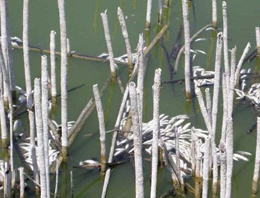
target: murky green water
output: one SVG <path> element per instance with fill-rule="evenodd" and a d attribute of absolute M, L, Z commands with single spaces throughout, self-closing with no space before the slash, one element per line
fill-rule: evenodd
<path fill-rule="evenodd" d="M 146 9 L 146 1 L 128 0 L 113 0 L 107 1 L 103 0 L 89 1 L 77 0 L 79 1 L 66 1 L 66 13 L 68 36 L 71 43 L 71 50 L 90 55 L 98 55 L 106 51 L 106 47 L 100 13 L 107 9 L 114 53 L 116 57 L 126 53 L 124 43 L 116 13 L 117 7 L 120 6 L 127 17 L 126 21 L 133 50 L 136 46 L 139 33 L 144 33 L 147 41 L 152 40 L 158 31 L 156 10 L 157 4 L 154 0 L 152 19 L 152 27 L 149 33 L 144 32 Z M 87 122 L 69 151 L 70 156 L 69 169 L 73 171 L 74 177 L 75 197 L 100 197 L 103 181 L 98 172 L 70 168 L 82 160 L 99 156 L 99 142 L 97 117 L 95 110 Z M 97 83 L 101 89 L 109 74 L 109 63 L 99 63 L 82 60 L 70 59 L 68 88 L 74 87 L 81 84 L 85 84 L 85 86 L 69 94 L 69 120 L 75 120 L 89 99 L 93 96 L 92 85 Z M 229 48 L 237 45 L 237 61 L 240 56 L 247 42 L 251 41 L 252 49 L 255 45 L 255 26 L 259 25 L 260 11 L 260 1 L 252 0 L 247 2 L 240 0 L 233 0 L 228 2 L 229 44 Z M 48 48 L 49 44 L 49 32 L 54 29 L 57 33 L 57 47 L 59 51 L 59 26 L 57 2 L 50 0 L 35 0 L 30 2 L 30 44 Z M 186 104 L 183 90 L 184 84 L 172 86 L 164 83 L 161 94 L 160 112 L 173 116 L 185 113 L 191 116 L 191 122 L 197 127 L 205 128 L 196 99 L 190 104 Z M 235 150 L 243 150 L 255 153 L 255 132 L 249 135 L 245 133 L 256 119 L 251 110 L 244 105 L 236 105 L 234 111 L 234 118 Z M 127 163 L 119 166 L 112 171 L 107 197 L 122 198 L 134 197 L 134 171 L 131 164 Z M 163 68 L 162 80 L 169 80 L 168 68 L 164 53 L 160 46 L 156 45 L 150 54 L 145 84 L 145 111 L 144 120 L 149 121 L 152 116 L 152 91 L 151 86 L 153 82 L 154 70 L 159 67 Z M 249 197 L 253 172 L 254 156 L 252 156 L 249 162 L 235 162 L 234 170 L 233 197 Z M 172 1 L 170 10 L 164 9 L 164 22 L 169 21 L 170 26 L 164 38 L 164 44 L 170 53 L 182 21 L 181 10 L 181 1 Z M 105 111 L 106 129 L 113 129 L 121 100 L 122 96 L 118 86 L 114 85 L 107 89 L 102 100 Z M 192 44 L 192 49 L 199 49 L 209 52 L 208 55 L 199 54 L 192 65 L 199 65 L 213 71 L 215 52 L 215 34 L 210 31 L 205 31 L 200 35 L 208 40 Z M 211 1 L 194 0 L 194 8 L 190 7 L 190 13 L 191 35 L 205 25 L 211 22 Z M 11 34 L 22 38 L 22 1 L 9 1 L 9 11 Z M 17 84 L 24 88 L 24 83 L 22 50 L 15 49 L 14 53 Z M 160 170 L 158 182 L 158 197 L 171 187 L 170 173 L 166 170 Z M 31 70 L 33 77 L 40 77 L 40 53 L 30 52 Z M 144 161 L 146 197 L 149 197 L 150 171 L 150 162 Z M 68 180 L 66 185 L 61 181 L 59 188 L 63 193 L 61 197 L 70 196 L 70 186 Z M 125 84 L 127 78 L 127 70 L 126 66 L 120 66 L 119 74 Z M 221 11 L 221 1 L 218 1 L 218 10 L 219 28 L 222 28 Z M 183 63 L 182 61 L 175 79 L 183 77 Z M 255 68 L 255 62 L 243 66 Z M 58 109 L 56 119 L 60 123 L 60 113 Z M 109 146 L 111 135 L 108 135 L 107 141 Z M 217 121 L 220 127 L 222 118 Z M 57 65 L 61 61 L 58 56 Z M 219 130 L 217 136 L 221 136 Z M 54 185 L 54 178 L 51 184 Z M 220 114 L 222 108 L 220 104 Z M 211 57 L 210 52 L 214 54 Z M 94 135 L 86 136 L 93 133 Z"/>

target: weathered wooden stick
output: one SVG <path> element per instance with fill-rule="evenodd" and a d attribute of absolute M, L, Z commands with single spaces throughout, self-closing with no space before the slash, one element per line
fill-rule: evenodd
<path fill-rule="evenodd" d="M 232 187 L 232 181 L 233 163 L 233 140 L 234 142 L 233 135 L 233 119 L 230 117 L 228 117 L 227 120 L 227 126 L 226 143 L 226 156 L 227 162 L 226 179 L 226 191 L 225 198 L 229 198 L 231 197 Z"/>
<path fill-rule="evenodd" d="M 145 72 L 144 55 L 144 50 L 143 52 L 144 44 L 143 35 L 141 34 L 139 35 L 138 50 L 138 55 L 137 64 L 138 68 L 137 85 L 137 91 L 139 99 L 139 119 L 141 124 L 142 124 L 143 112 L 143 97 L 144 79 Z"/>
<path fill-rule="evenodd" d="M 101 153 L 101 157 L 100 161 L 101 165 L 101 173 L 104 174 L 106 170 L 106 137 L 105 128 L 104 113 L 100 96 L 97 83 L 94 85 L 93 86 L 93 90 L 96 106 L 98 117 L 99 125 L 100 137 Z"/>
<path fill-rule="evenodd" d="M 0 110 L 1 132 L 1 137 L 2 145 L 1 143 L 2 148 L 6 149 L 7 147 L 8 149 L 8 139 L 7 141 L 8 136 L 8 132 L 7 123 L 4 104 L 3 93 L 1 88 L 0 90 Z M 0 81 L 2 81 L 2 74 L 0 71 Z"/>
<path fill-rule="evenodd" d="M 227 97 L 228 93 L 227 90 L 228 90 L 226 82 L 226 75 L 227 74 L 223 73 L 222 82 L 223 104 L 223 108 L 222 125 L 221 136 L 221 140 L 225 142 L 226 140 L 226 129 L 227 123 L 226 119 L 228 115 L 228 95 Z"/>
<path fill-rule="evenodd" d="M 225 198 L 226 194 L 226 175 L 227 167 L 226 160 L 227 162 L 226 155 L 226 150 L 225 141 L 224 143 L 221 139 L 219 147 L 220 151 L 220 165 L 221 163 L 220 172 L 220 196 L 221 198 Z"/>
<path fill-rule="evenodd" d="M 191 91 L 191 84 L 190 79 L 191 75 L 190 66 L 190 35 L 188 15 L 188 9 L 187 0 L 182 0 L 182 7 L 183 17 L 184 31 L 185 49 L 185 67 L 184 71 L 185 81 L 185 85 L 186 99 L 189 100 L 190 100 L 192 96 Z"/>
<path fill-rule="evenodd" d="M 223 46 L 224 56 L 224 60 L 225 72 L 227 76 L 227 81 L 225 81 L 229 84 L 229 66 L 228 49 L 228 30 L 227 13 L 227 5 L 226 1 L 223 1 L 222 4 L 223 20 Z M 227 85 L 228 88 L 230 86 L 228 85 Z"/>
<path fill-rule="evenodd" d="M 212 122 L 212 116 L 211 118 L 212 114 L 212 106 L 211 102 L 212 104 L 211 99 L 210 90 L 211 89 L 207 88 L 205 90 L 206 106 L 206 107 L 208 114 L 210 122 Z"/>
<path fill-rule="evenodd" d="M 217 4 L 216 0 L 212 0 L 212 27 L 216 29 L 217 27 Z"/>
<path fill-rule="evenodd" d="M 204 154 L 203 169 L 203 185 L 202 194 L 202 198 L 207 198 L 208 196 L 208 186 L 209 174 L 209 170 L 210 154 L 210 137 L 208 137 L 205 141 L 205 148 L 204 146 L 205 150 Z"/>
<path fill-rule="evenodd" d="M 258 55 L 259 57 L 260 53 L 260 27 L 255 27 L 256 39 L 256 44 Z"/>
<path fill-rule="evenodd" d="M 114 57 L 113 53 L 111 40 L 109 30 L 109 28 L 107 14 L 107 10 L 105 10 L 102 14 L 101 12 L 102 23 L 103 21 L 104 32 L 106 43 L 108 51 L 110 64 L 110 70 L 112 78 L 115 78 L 116 76 L 116 66 L 114 61 Z"/>
<path fill-rule="evenodd" d="M 255 195 L 257 194 L 257 190 L 259 174 L 260 164 L 260 117 L 257 117 L 257 132 L 256 145 L 255 162 L 253 178 L 252 185 L 252 194 Z"/>
<path fill-rule="evenodd" d="M 25 197 L 24 194 L 24 186 L 25 188 L 24 181 L 24 168 L 22 167 L 19 168 L 20 182 L 20 198 L 24 198 Z"/>
<path fill-rule="evenodd" d="M 37 137 L 37 154 L 38 158 L 37 159 L 39 167 L 40 173 L 40 177 L 41 193 L 41 197 L 47 197 L 47 187 L 46 174 L 46 170 L 45 165 L 46 167 L 45 161 L 46 159 L 44 149 L 43 130 L 42 115 L 41 100 L 41 96 L 40 79 L 36 78 L 34 81 L 34 94 L 35 110 L 35 114 Z"/>
<path fill-rule="evenodd" d="M 229 89 L 228 94 L 229 92 L 228 100 L 228 104 L 229 104 L 228 108 L 229 117 L 232 117 L 233 109 L 233 103 L 234 99 L 233 101 L 234 95 L 234 88 L 236 83 L 235 82 L 235 78 L 236 56 L 236 45 L 233 49 L 232 47 L 231 54 L 231 63 L 230 76 L 229 81 L 230 79 L 229 85 Z"/>
<path fill-rule="evenodd" d="M 216 126 L 217 118 L 218 105 L 219 95 L 220 77 L 221 66 L 221 62 L 222 44 L 222 34 L 220 31 L 217 36 L 216 56 L 215 63 L 215 71 L 214 84 L 212 110 L 212 125 L 213 139 L 215 139 Z"/>
<path fill-rule="evenodd" d="M 125 40 L 126 49 L 127 53 L 128 61 L 129 71 L 131 72 L 133 70 L 133 66 L 132 57 L 131 47 L 130 43 L 127 29 L 124 17 L 122 10 L 118 6 L 117 13 L 119 21 L 122 31 L 123 36 Z"/>
<path fill-rule="evenodd" d="M 131 105 L 132 119 L 133 126 L 134 142 L 135 170 L 135 176 L 136 186 L 135 184 L 136 192 L 136 198 L 143 198 L 144 196 L 144 183 L 143 172 L 142 153 L 142 135 L 140 130 L 138 108 L 137 96 L 135 84 L 136 83 L 133 82 L 129 83 L 129 92 Z"/>
<path fill-rule="evenodd" d="M 153 120 L 154 124 L 153 131 L 152 153 L 152 161 L 151 180 L 151 188 L 150 197 L 152 198 L 156 198 L 157 180 L 158 159 L 158 139 L 160 136 L 160 126 L 159 121 L 160 123 L 159 116 L 159 110 L 160 90 L 161 74 L 161 70 L 160 68 L 155 70 L 154 82 L 153 89 Z"/>
<path fill-rule="evenodd" d="M 151 14 L 152 4 L 152 0 L 147 0 L 147 4 L 146 17 L 145 29 L 148 30 L 150 30 L 151 22 Z"/>
<path fill-rule="evenodd" d="M 56 32 L 52 30 L 50 33 L 50 57 L 51 73 L 51 97 L 54 98 L 55 98 L 57 94 L 56 77 L 56 68 L 55 47 L 55 38 Z"/>
<path fill-rule="evenodd" d="M 9 77 L 12 95 L 15 96 L 15 78 L 13 62 L 13 56 L 11 42 L 11 38 L 8 15 L 7 1 L 6 0 L 2 0 L 0 1 L 1 21 L 1 36 L 2 52 L 4 57 L 7 73 Z M 8 94 L 6 91 L 6 96 L 4 97 L 8 98 Z M 8 86 L 5 84 L 4 82 L 4 86 Z M 3 90 L 6 90 L 7 92 L 6 88 Z"/>
<path fill-rule="evenodd" d="M 174 68 L 174 71 L 177 71 L 178 70 L 178 66 L 180 61 L 181 56 L 185 49 L 185 45 L 184 44 L 180 50 L 179 50 L 176 60 Z M 211 26 L 211 24 L 208 24 L 202 28 L 195 33 L 190 39 L 190 43 L 192 43 L 193 40 L 207 28 Z"/>
<path fill-rule="evenodd" d="M 45 169 L 46 177 L 46 187 L 47 197 L 49 198 L 50 196 L 50 187 L 49 168 L 49 137 L 48 139 L 49 131 L 49 127 L 48 122 L 49 116 L 48 104 L 49 106 L 48 99 L 48 75 L 47 56 L 45 55 L 44 54 L 41 58 L 41 82 L 42 92 L 41 96 L 42 108 L 42 115 L 43 135 L 44 152 L 45 160 L 45 166 L 44 166 L 46 170 Z"/>
<path fill-rule="evenodd" d="M 69 38 L 66 39 L 67 49 L 67 54 L 69 57 L 71 52 L 70 47 L 70 42 Z"/>
<path fill-rule="evenodd" d="M 67 56 L 67 33 L 66 29 L 65 8 L 65 4 L 64 0 L 58 0 L 59 17 L 60 25 L 60 33 L 61 53 L 61 83 L 60 81 L 61 89 L 61 116 L 62 134 L 61 141 L 62 147 L 62 151 L 63 159 L 67 159 L 66 158 L 68 154 L 67 152 L 68 146 L 68 131 L 67 124 L 68 120 L 67 103 L 67 63 L 68 65 Z"/>
<path fill-rule="evenodd" d="M 245 58 L 247 54 L 248 53 L 251 46 L 249 42 L 248 43 L 245 48 L 241 57 L 236 67 L 235 76 L 235 83 L 238 84 L 239 78 L 239 76 L 240 70 L 243 64 Z"/>

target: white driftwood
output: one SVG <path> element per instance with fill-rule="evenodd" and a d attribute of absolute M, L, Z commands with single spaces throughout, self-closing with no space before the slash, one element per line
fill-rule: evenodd
<path fill-rule="evenodd" d="M 191 99 L 191 84 L 190 77 L 191 73 L 190 68 L 190 35 L 188 15 L 188 9 L 187 0 L 182 0 L 182 7 L 183 17 L 184 31 L 185 49 L 185 75 L 185 85 L 186 99 Z"/>
<path fill-rule="evenodd" d="M 62 135 L 61 140 L 62 150 L 62 154 L 65 158 L 67 157 L 68 139 L 68 131 L 67 124 L 68 120 L 67 103 L 67 70 L 68 70 L 67 66 L 68 62 L 67 57 L 67 32 L 66 28 L 65 9 L 65 4 L 64 0 L 58 0 L 59 17 L 60 27 L 60 33 L 61 53 L 61 103 L 61 115 Z"/>
<path fill-rule="evenodd" d="M 133 70 L 133 66 L 132 57 L 131 47 L 130 43 L 127 29 L 124 17 L 122 10 L 118 7 L 117 12 L 118 17 L 119 21 L 122 31 L 123 36 L 125 40 L 126 52 L 127 52 L 128 62 L 129 70 L 131 71 Z"/>
<path fill-rule="evenodd" d="M 135 84 L 136 83 L 133 82 L 129 83 L 129 90 L 131 106 L 133 128 L 134 140 L 134 146 L 135 172 L 135 176 L 136 198 L 143 198 L 144 196 L 144 183 L 143 172 L 142 153 L 142 135 L 140 130 L 139 121 L 138 106 L 136 89 Z"/>
<path fill-rule="evenodd" d="M 48 139 L 49 133 L 49 127 L 48 122 L 49 118 L 48 103 L 48 73 L 47 56 L 45 55 L 44 54 L 41 58 L 41 79 L 42 95 L 41 93 L 42 98 L 41 103 L 42 101 L 42 117 L 43 131 L 43 135 L 44 153 L 45 159 L 46 187 L 47 197 L 49 198 L 50 196 L 50 187 L 49 168 L 49 137 Z"/>
<path fill-rule="evenodd" d="M 43 198 L 47 197 L 47 187 L 46 174 L 46 170 L 45 165 L 46 167 L 45 161 L 46 157 L 45 156 L 44 147 L 43 130 L 42 115 L 41 100 L 41 96 L 40 79 L 37 79 L 37 77 L 34 81 L 34 93 L 35 109 L 35 113 L 36 117 L 35 117 L 37 133 L 37 144 L 38 150 L 37 148 L 37 153 L 38 159 L 37 157 L 40 173 L 40 177 L 41 193 L 41 197 Z"/>
<path fill-rule="evenodd" d="M 156 198 L 157 177 L 158 163 L 158 140 L 160 132 L 159 108 L 160 91 L 161 77 L 161 70 L 160 68 L 155 70 L 154 82 L 153 89 L 153 120 L 154 124 L 153 131 L 152 153 L 152 161 L 151 189 L 150 197 L 152 198 Z"/>
<path fill-rule="evenodd" d="M 105 10 L 101 15 L 102 20 L 104 29 L 104 33 L 107 47 L 109 56 L 110 66 L 111 75 L 114 79 L 116 76 L 116 68 L 114 58 L 112 47 L 111 39 L 109 31 L 108 19 L 107 14 L 107 10 Z"/>
<path fill-rule="evenodd" d="M 100 96 L 98 86 L 96 83 L 94 86 L 93 84 L 93 90 L 96 106 L 98 116 L 99 126 L 100 136 L 101 154 L 101 161 L 100 159 L 101 167 L 101 172 L 104 173 L 105 173 L 106 169 L 106 137 L 105 126 L 104 113 Z"/>
<path fill-rule="evenodd" d="M 52 97 L 56 97 L 57 93 L 56 76 L 56 68 L 55 51 L 55 38 L 56 32 L 52 30 L 50 33 L 50 58 L 51 74 L 51 95 Z"/>

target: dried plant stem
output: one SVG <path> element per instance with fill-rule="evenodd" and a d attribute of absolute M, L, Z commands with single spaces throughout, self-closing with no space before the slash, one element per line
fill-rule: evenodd
<path fill-rule="evenodd" d="M 119 21 L 122 31 L 123 36 L 125 40 L 126 49 L 128 58 L 128 63 L 130 73 L 133 69 L 132 55 L 130 42 L 129 39 L 128 33 L 122 10 L 118 7 L 117 13 Z"/>
<path fill-rule="evenodd" d="M 104 32 L 106 43 L 108 51 L 110 64 L 110 69 L 112 78 L 116 78 L 116 69 L 115 65 L 113 52 L 112 47 L 111 39 L 109 31 L 108 19 L 107 14 L 107 10 L 105 10 L 102 14 L 101 12 L 102 23 L 103 21 Z"/>
<path fill-rule="evenodd" d="M 237 84 L 239 80 L 239 76 L 240 70 L 244 61 L 245 58 L 247 54 L 248 53 L 251 46 L 249 42 L 248 43 L 245 48 L 241 57 L 237 65 L 235 73 L 235 83 Z"/>
<path fill-rule="evenodd" d="M 0 110 L 1 132 L 1 137 L 2 145 L 1 143 L 2 148 L 6 149 L 7 147 L 8 149 L 8 144 L 7 140 L 8 136 L 8 130 L 7 126 L 5 110 L 4 105 L 3 93 L 1 89 L 0 90 Z M 0 71 L 0 81 L 2 81 L 2 74 Z"/>
<path fill-rule="evenodd" d="M 221 163 L 220 172 L 220 196 L 221 198 L 225 198 L 226 194 L 226 173 L 227 167 L 226 160 L 227 162 L 226 156 L 226 152 L 225 143 L 221 140 L 219 147 L 220 149 L 220 165 Z"/>
<path fill-rule="evenodd" d="M 142 135 L 140 129 L 139 117 L 138 110 L 138 106 L 136 89 L 135 84 L 136 83 L 133 82 L 129 83 L 129 91 L 131 104 L 132 120 L 133 126 L 134 142 L 135 168 L 136 194 L 136 198 L 143 198 L 144 196 L 144 187 L 142 158 Z"/>
<path fill-rule="evenodd" d="M 50 187 L 49 168 L 49 137 L 48 139 L 49 131 L 48 122 L 49 118 L 48 113 L 49 115 L 48 106 L 48 75 L 47 56 L 45 55 L 44 54 L 41 58 L 41 75 L 42 95 L 42 101 L 41 99 L 42 105 L 42 112 L 43 132 L 43 138 L 44 150 L 46 175 L 46 187 L 47 197 L 49 198 L 50 196 Z"/>
<path fill-rule="evenodd" d="M 58 190 L 59 176 L 59 162 L 57 158 L 56 163 L 56 172 L 55 170 L 56 174 L 55 189 L 54 194 L 54 198 L 58 197 L 57 196 Z"/>
<path fill-rule="evenodd" d="M 260 117 L 257 117 L 257 135 L 256 146 L 255 161 L 254 172 L 253 176 L 252 189 L 252 194 L 254 194 L 254 196 L 257 192 L 258 180 L 259 176 L 260 162 Z"/>
<path fill-rule="evenodd" d="M 96 106 L 98 117 L 99 125 L 100 137 L 101 153 L 101 157 L 100 161 L 101 165 L 101 173 L 104 174 L 106 170 L 106 137 L 105 128 L 104 113 L 100 96 L 97 83 L 94 85 L 93 86 L 93 90 Z"/>
<path fill-rule="evenodd" d="M 189 26 L 188 13 L 188 9 L 187 0 L 182 0 L 182 7 L 183 17 L 184 31 L 185 49 L 185 83 L 186 99 L 190 100 L 192 96 L 191 92 L 191 88 L 190 75 L 191 75 L 190 68 L 190 33 Z"/>
<path fill-rule="evenodd" d="M 25 188 L 24 181 L 24 168 L 22 167 L 19 168 L 20 182 L 20 198 L 24 198 L 25 197 L 24 194 L 24 186 Z"/>
<path fill-rule="evenodd" d="M 259 57 L 260 53 L 260 27 L 255 27 L 256 39 L 256 44 L 258 55 Z"/>
<path fill-rule="evenodd" d="M 203 165 L 203 185 L 202 194 L 202 198 L 207 198 L 208 196 L 208 186 L 209 174 L 209 170 L 210 154 L 210 140 L 211 142 L 210 138 L 207 138 L 205 142 L 205 149 Z"/>
<path fill-rule="evenodd" d="M 212 0 L 212 25 L 216 30 L 217 26 L 217 4 L 216 0 Z"/>
<path fill-rule="evenodd" d="M 145 26 L 146 30 L 149 30 L 151 25 L 151 14 L 152 4 L 152 0 L 147 0 L 147 5 L 146 18 L 146 22 Z"/>
<path fill-rule="evenodd" d="M 227 122 L 226 124 L 226 119 L 228 115 L 228 102 L 227 93 L 228 95 L 227 88 L 226 79 L 226 75 L 227 74 L 223 73 L 222 81 L 222 85 L 223 99 L 223 110 L 222 125 L 221 136 L 221 140 L 225 142 L 226 140 L 226 128 Z"/>
<path fill-rule="evenodd" d="M 226 156 L 227 162 L 226 179 L 226 191 L 225 198 L 229 198 L 231 197 L 232 187 L 232 181 L 233 163 L 233 127 L 233 119 L 230 117 L 228 117 L 227 120 L 227 127 L 226 144 Z"/>
<path fill-rule="evenodd" d="M 212 106 L 211 102 L 212 104 L 211 100 L 210 89 L 208 88 L 205 89 L 206 103 L 206 107 L 210 122 L 212 122 L 212 116 L 211 118 L 212 114 Z"/>
<path fill-rule="evenodd" d="M 154 124 L 153 133 L 152 152 L 152 163 L 151 189 L 150 197 L 152 198 L 156 198 L 157 179 L 158 159 L 158 139 L 160 136 L 160 126 L 159 121 L 160 123 L 159 116 L 159 107 L 160 91 L 161 71 L 161 69 L 160 68 L 155 70 L 154 82 L 153 89 L 153 120 Z"/>
<path fill-rule="evenodd" d="M 34 93 L 35 109 L 35 113 L 36 117 L 35 118 L 36 122 L 37 136 L 37 147 L 38 145 L 37 154 L 38 158 L 37 159 L 39 167 L 40 173 L 40 177 L 41 193 L 41 197 L 47 197 L 47 187 L 46 174 L 46 170 L 45 166 L 46 166 L 45 160 L 46 160 L 44 149 L 43 129 L 42 116 L 41 100 L 41 96 L 40 79 L 35 79 L 34 82 L 34 88 L 35 86 Z"/>
<path fill-rule="evenodd" d="M 8 85 L 5 82 L 4 85 L 4 92 L 5 102 L 7 102 L 8 94 L 7 90 L 8 90 L 6 86 L 9 86 L 10 86 L 11 92 L 15 93 L 15 79 L 13 63 L 13 58 L 11 42 L 10 36 L 11 38 L 10 32 L 8 15 L 7 0 L 1 0 L 0 3 L 1 23 L 1 46 L 6 68 L 7 74 L 9 78 L 10 84 Z M 14 96 L 16 95 L 14 94 L 13 94 Z"/>
<path fill-rule="evenodd" d="M 228 49 L 228 30 L 227 13 L 227 5 L 226 1 L 224 1 L 222 2 L 223 18 L 223 43 L 224 59 L 225 73 L 227 74 L 227 78 L 228 78 L 229 78 L 229 66 Z M 229 80 L 227 79 L 227 82 L 229 85 Z"/>
<path fill-rule="evenodd" d="M 66 28 L 65 9 L 65 4 L 64 0 L 58 0 L 59 17 L 60 25 L 60 33 L 61 53 L 61 103 L 61 115 L 62 135 L 61 139 L 62 151 L 62 155 L 64 160 L 66 160 L 68 155 L 67 151 L 68 147 L 68 133 L 67 124 L 68 120 L 67 103 L 67 63 L 68 65 L 67 56 L 67 32 Z"/>
<path fill-rule="evenodd" d="M 138 50 L 138 57 L 137 61 L 138 70 L 137 83 L 137 87 L 136 89 L 138 94 L 139 100 L 139 116 L 140 124 L 142 124 L 143 110 L 143 94 L 144 82 L 145 69 L 144 58 L 144 50 L 143 52 L 144 44 L 143 35 L 141 34 L 139 35 Z"/>
<path fill-rule="evenodd" d="M 55 98 L 57 95 L 56 77 L 56 68 L 55 51 L 55 38 L 56 32 L 52 30 L 50 33 L 50 58 L 51 74 L 51 94 L 52 98 Z"/>

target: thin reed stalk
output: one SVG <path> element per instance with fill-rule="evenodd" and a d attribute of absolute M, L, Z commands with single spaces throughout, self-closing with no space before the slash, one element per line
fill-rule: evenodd
<path fill-rule="evenodd" d="M 150 30 L 151 22 L 151 14 L 152 4 L 152 0 L 147 0 L 147 4 L 146 17 L 145 29 L 148 30 Z"/>
<path fill-rule="evenodd" d="M 208 139 L 207 137 L 205 141 L 205 145 L 204 149 L 205 147 L 203 166 L 203 183 L 202 194 L 202 198 L 207 198 L 208 196 L 208 186 L 209 174 L 209 170 L 210 154 L 210 137 L 208 137 Z"/>
<path fill-rule="evenodd" d="M 226 161 L 227 163 L 226 154 L 226 149 L 225 142 L 222 141 L 222 139 L 219 146 L 220 152 L 220 167 L 221 165 L 220 170 L 220 196 L 221 198 L 225 198 L 226 194 L 226 177 L 227 165 Z"/>
<path fill-rule="evenodd" d="M 158 160 L 158 138 L 160 137 L 159 110 L 160 91 L 161 75 L 161 70 L 160 68 L 155 70 L 154 82 L 153 89 L 153 120 L 154 124 L 153 131 L 152 153 L 152 161 L 151 180 L 151 188 L 150 197 L 152 198 L 156 198 L 157 180 Z"/>
<path fill-rule="evenodd" d="M 98 117 L 99 125 L 100 137 L 101 153 L 101 157 L 100 161 L 101 165 L 101 173 L 104 174 L 106 170 L 106 137 L 105 126 L 104 113 L 100 96 L 97 83 L 96 85 L 93 85 L 93 90 L 96 106 Z"/>
<path fill-rule="evenodd" d="M 138 95 L 139 99 L 139 116 L 140 124 L 142 124 L 143 112 L 143 99 L 144 79 L 145 71 L 144 56 L 144 52 L 143 47 L 144 49 L 144 44 L 143 35 L 141 34 L 139 35 L 138 50 L 138 56 L 137 63 L 138 69 L 137 84 L 137 88 L 136 88 Z"/>
<path fill-rule="evenodd" d="M 53 29 L 50 33 L 50 58 L 51 74 L 51 97 L 54 98 L 57 96 L 56 75 L 56 68 L 55 47 L 55 37 L 56 33 Z"/>
<path fill-rule="evenodd" d="M 8 144 L 7 140 L 8 136 L 8 132 L 6 116 L 4 105 L 4 102 L 2 89 L 0 89 L 0 110 L 1 132 L 1 140 L 2 142 L 1 147 L 5 149 L 8 148 Z M 0 71 L 0 81 L 2 81 L 2 74 Z"/>
<path fill-rule="evenodd" d="M 227 5 L 226 1 L 223 1 L 222 4 L 223 20 L 223 44 L 224 58 L 224 62 L 225 72 L 227 75 L 227 82 L 229 85 L 229 66 L 228 49 L 228 29 L 227 12 Z"/>
<path fill-rule="evenodd" d="M 75 197 L 74 196 L 74 188 L 73 175 L 73 171 L 70 171 L 70 176 L 71 190 L 71 198 Z"/>
<path fill-rule="evenodd" d="M 22 167 L 19 168 L 20 182 L 20 198 L 24 198 L 25 197 L 24 192 L 25 183 L 24 182 L 24 168 Z"/>
<path fill-rule="evenodd" d="M 133 69 L 132 55 L 130 42 L 129 39 L 127 28 L 124 17 L 122 10 L 118 6 L 117 13 L 119 21 L 122 31 L 123 36 L 125 40 L 126 52 L 127 52 L 128 62 L 129 71 L 131 72 Z"/>
<path fill-rule="evenodd" d="M 184 31 L 185 49 L 185 75 L 185 85 L 186 99 L 190 100 L 192 96 L 191 91 L 191 84 L 190 77 L 191 73 L 190 68 L 190 33 L 189 26 L 188 13 L 188 9 L 187 0 L 182 0 L 182 9 L 183 17 Z"/>
<path fill-rule="evenodd" d="M 206 88 L 205 91 L 206 107 L 209 118 L 211 124 L 212 122 L 212 116 L 211 118 L 212 114 L 212 106 L 211 102 L 212 104 L 211 100 L 210 89 L 208 88 Z"/>
<path fill-rule="evenodd" d="M 236 56 L 236 47 L 234 47 L 233 49 L 232 47 L 231 54 L 231 63 L 230 76 L 229 81 L 230 79 L 229 85 L 229 89 L 228 93 L 229 93 L 228 99 L 229 109 L 228 108 L 229 117 L 232 117 L 233 110 L 234 94 L 234 88 L 236 83 L 235 82 L 235 78 Z"/>
<path fill-rule="evenodd" d="M 42 101 L 42 115 L 43 135 L 44 152 L 45 160 L 45 164 L 46 182 L 46 187 L 47 197 L 49 198 L 50 196 L 50 190 L 49 165 L 49 137 L 48 139 L 49 134 L 48 119 L 49 121 L 48 98 L 48 73 L 47 56 L 45 55 L 44 54 L 41 58 L 41 79 L 42 95 L 41 93 L 42 98 L 41 103 Z"/>
<path fill-rule="evenodd" d="M 47 187 L 46 174 L 46 170 L 45 166 L 46 166 L 45 160 L 46 160 L 44 149 L 43 129 L 42 115 L 41 100 L 41 94 L 40 79 L 36 78 L 34 81 L 34 95 L 35 109 L 35 113 L 36 117 L 35 117 L 37 133 L 37 147 L 38 145 L 37 154 L 38 157 L 37 160 L 40 172 L 40 177 L 41 193 L 41 197 L 47 197 Z"/>
<path fill-rule="evenodd" d="M 239 78 L 239 76 L 240 70 L 243 64 L 245 58 L 248 53 L 251 46 L 249 42 L 248 42 L 239 61 L 236 67 L 235 76 L 235 83 L 238 84 Z"/>
<path fill-rule="evenodd" d="M 67 32 L 66 28 L 65 9 L 65 1 L 63 0 L 58 0 L 59 17 L 60 27 L 60 33 L 61 53 L 61 103 L 61 115 L 62 135 L 61 139 L 62 151 L 62 155 L 66 160 L 68 155 L 67 151 L 68 147 L 68 131 L 67 124 L 68 120 L 67 103 L 67 66 L 68 62 L 67 57 Z"/>
<path fill-rule="evenodd" d="M 105 10 L 102 14 L 101 12 L 102 23 L 103 21 L 104 32 L 106 43 L 108 51 L 110 64 L 110 70 L 112 78 L 116 78 L 116 66 L 114 61 L 114 57 L 112 47 L 111 39 L 109 31 L 108 19 L 107 14 L 107 10 Z"/>
<path fill-rule="evenodd" d="M 133 129 L 134 138 L 134 142 L 135 170 L 135 184 L 136 194 L 136 198 L 143 198 L 144 196 L 144 183 L 143 172 L 142 153 L 142 135 L 140 129 L 139 117 L 138 110 L 138 105 L 137 98 L 136 87 L 134 82 L 130 82 L 132 83 L 129 83 L 129 90 L 131 106 L 132 117 Z"/>
<path fill-rule="evenodd" d="M 228 117 L 227 120 L 227 127 L 226 144 L 226 156 L 227 162 L 226 179 L 226 191 L 225 198 L 229 198 L 231 197 L 232 187 L 232 181 L 233 163 L 233 140 L 234 142 L 233 135 L 233 119 L 230 117 Z"/>
<path fill-rule="evenodd" d="M 259 57 L 260 53 L 260 27 L 255 27 L 256 39 L 256 44 L 258 55 Z"/>
<path fill-rule="evenodd" d="M 10 86 L 11 91 L 13 96 L 15 97 L 15 78 L 13 62 L 13 56 L 11 42 L 11 37 L 9 24 L 8 13 L 7 0 L 2 0 L 0 1 L 1 25 L 1 43 L 2 51 L 5 62 L 5 64 L 8 76 L 9 76 L 10 84 L 11 85 L 8 85 L 4 83 L 5 88 L 4 90 L 6 100 L 8 97 L 8 95 L 6 86 Z"/>
<path fill-rule="evenodd" d="M 257 132 L 256 145 L 255 162 L 253 178 L 252 185 L 252 194 L 255 195 L 257 194 L 257 189 L 259 176 L 260 162 L 260 117 L 257 117 Z"/>
<path fill-rule="evenodd" d="M 67 49 L 67 55 L 69 56 L 71 52 L 70 46 L 70 42 L 69 38 L 66 39 Z"/>
<path fill-rule="evenodd" d="M 223 73 L 222 82 L 223 104 L 223 108 L 222 125 L 221 136 L 221 140 L 225 142 L 226 140 L 226 128 L 227 124 L 226 119 L 228 115 L 228 99 L 227 95 L 228 93 L 227 91 L 228 87 L 227 89 L 226 79 L 226 75 L 227 74 Z"/>
<path fill-rule="evenodd" d="M 217 26 L 217 4 L 216 0 L 212 0 L 212 28 L 213 26 L 216 30 Z"/>

